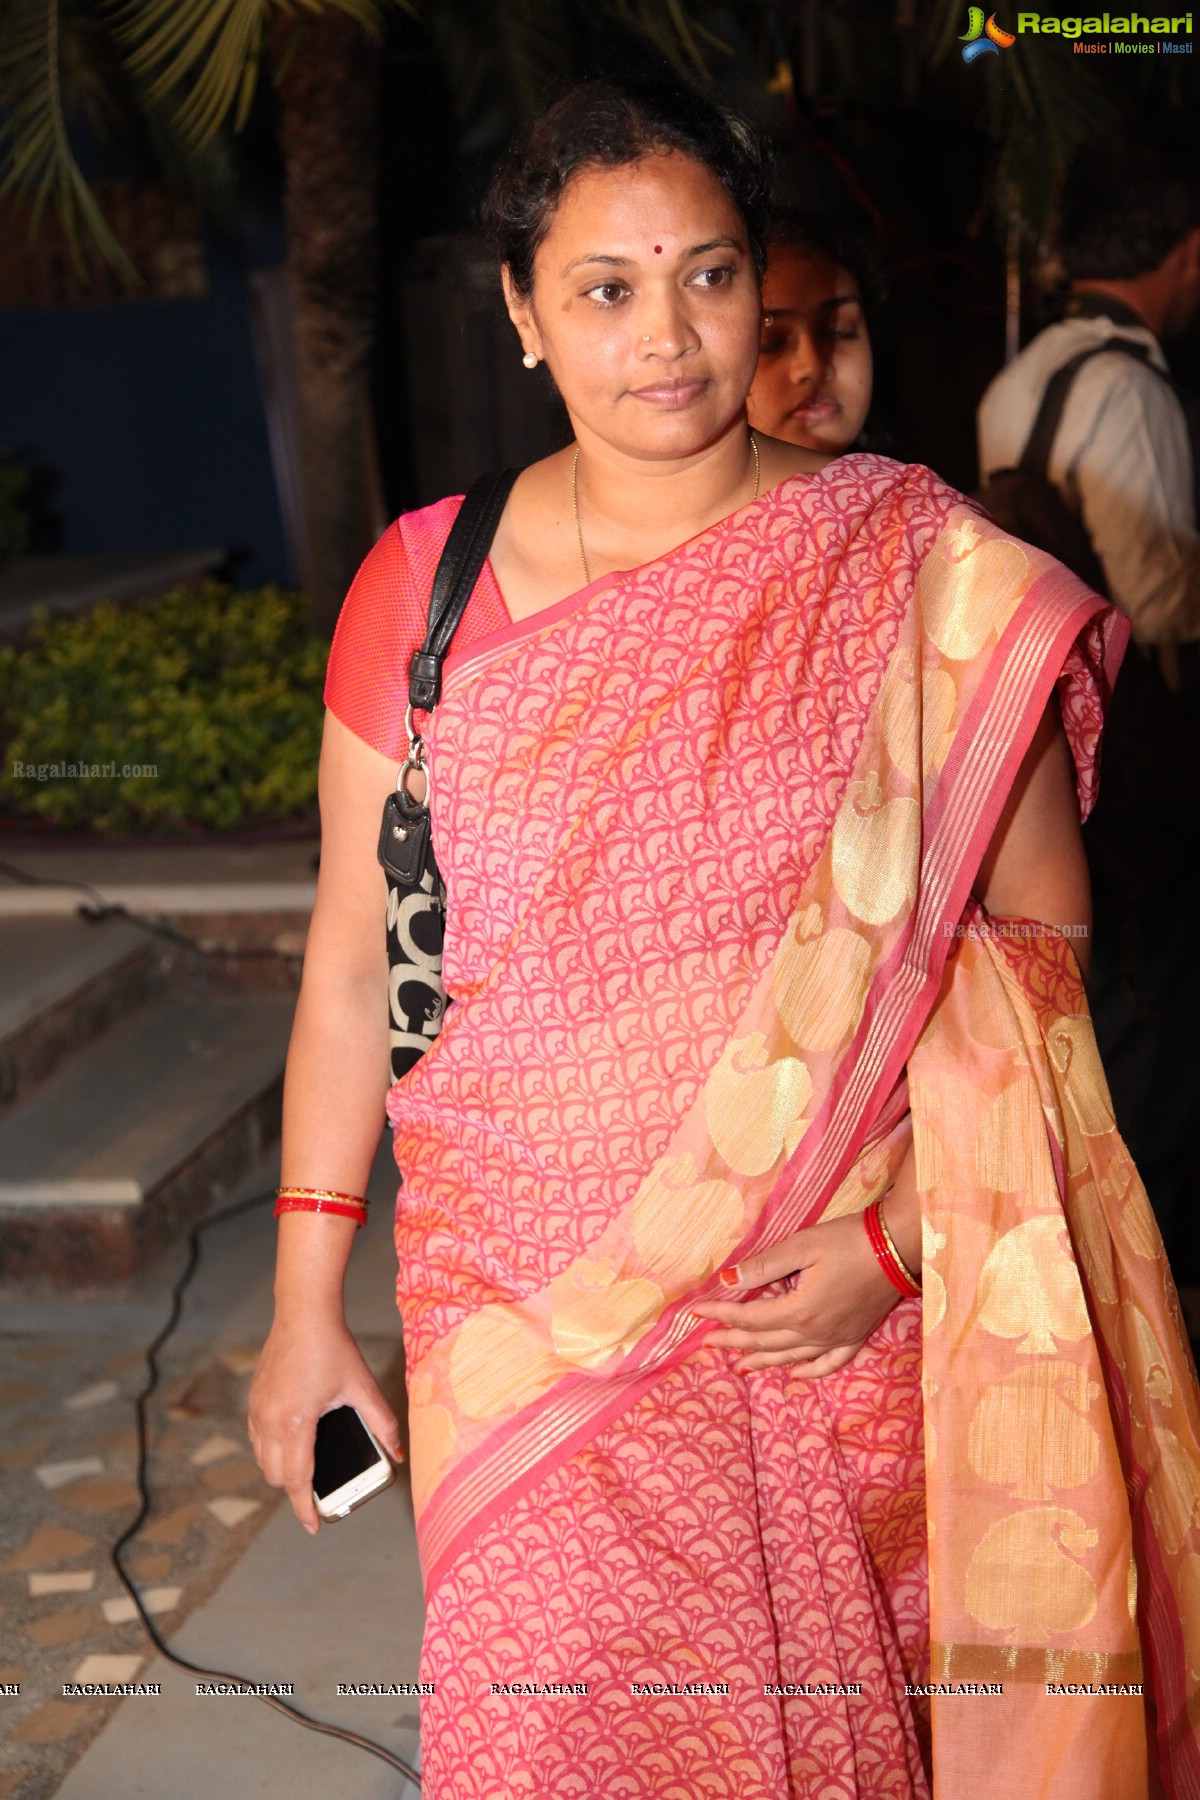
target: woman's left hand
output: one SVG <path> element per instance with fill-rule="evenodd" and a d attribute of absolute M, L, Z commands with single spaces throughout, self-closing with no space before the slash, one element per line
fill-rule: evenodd
<path fill-rule="evenodd" d="M 824 1376 L 848 1364 L 900 1297 L 882 1271 L 871 1248 L 862 1217 L 857 1214 L 821 1223 L 796 1233 L 771 1248 L 750 1257 L 722 1277 L 736 1276 L 735 1291 L 747 1292 L 791 1275 L 792 1290 L 774 1297 L 703 1301 L 694 1307 L 695 1316 L 716 1322 L 720 1328 L 708 1333 L 705 1342 L 740 1352 L 739 1372 L 790 1363 L 803 1375 Z"/>

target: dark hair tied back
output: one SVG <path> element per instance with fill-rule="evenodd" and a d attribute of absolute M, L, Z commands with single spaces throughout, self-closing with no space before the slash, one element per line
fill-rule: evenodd
<path fill-rule="evenodd" d="M 750 249 L 761 278 L 765 262 L 765 242 L 772 164 L 766 144 L 748 123 L 699 90 L 679 82 L 594 79 L 576 84 L 536 119 L 527 132 L 501 159 L 484 199 L 481 217 L 500 261 L 508 265 L 516 291 L 525 298 L 532 291 L 534 258 L 569 181 L 588 167 L 628 165 L 654 153 L 678 152 L 705 166 L 723 186 L 745 223 Z"/>

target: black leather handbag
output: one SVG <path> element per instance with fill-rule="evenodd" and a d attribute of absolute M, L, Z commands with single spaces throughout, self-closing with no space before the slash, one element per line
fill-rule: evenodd
<path fill-rule="evenodd" d="M 440 699 L 442 666 L 477 581 L 517 472 L 511 469 L 481 477 L 468 491 L 450 532 L 433 580 L 424 643 L 412 656 L 409 667 L 409 701 L 405 725 L 409 740 L 408 755 L 398 774 L 396 789 L 385 802 L 377 853 L 388 882 L 386 922 L 391 1071 L 395 1081 L 409 1071 L 439 1033 L 449 1000 L 441 978 L 447 893 L 434 856 L 423 744 L 414 722 L 416 711 L 432 712 Z M 416 802 L 407 789 L 409 775 L 418 771 L 425 773 L 426 789 L 424 800 Z"/>

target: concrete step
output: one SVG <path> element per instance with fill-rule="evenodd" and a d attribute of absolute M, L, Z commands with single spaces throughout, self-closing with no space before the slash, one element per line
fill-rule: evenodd
<path fill-rule="evenodd" d="M 58 1285 L 89 1286 L 127 1277 L 220 1197 L 278 1134 L 283 1068 L 294 1003 L 292 994 L 200 997 L 168 992 L 116 1024 L 0 1121 L 0 1276 L 10 1282 L 41 1277 Z"/>
<path fill-rule="evenodd" d="M 171 959 L 161 942 L 116 917 L 92 923 L 74 915 L 0 918 L 0 1106 L 8 1105 L 52 1072 L 66 1056 L 77 1053 L 162 988 Z M 70 896 L 77 908 L 80 895 Z"/>

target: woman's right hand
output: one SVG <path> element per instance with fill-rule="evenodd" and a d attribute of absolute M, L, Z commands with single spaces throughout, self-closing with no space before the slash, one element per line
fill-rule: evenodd
<path fill-rule="evenodd" d="M 342 1319 L 306 1317 L 292 1321 L 277 1315 L 256 1367 L 249 1395 L 249 1433 L 255 1457 L 269 1485 L 285 1489 L 296 1517 L 311 1535 L 320 1528 L 312 1491 L 313 1455 L 316 1423 L 322 1414 L 342 1405 L 352 1405 L 394 1461 L 403 1460 L 399 1425 Z"/>

